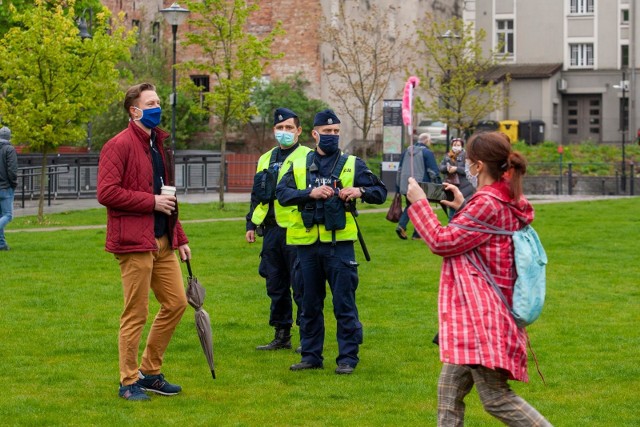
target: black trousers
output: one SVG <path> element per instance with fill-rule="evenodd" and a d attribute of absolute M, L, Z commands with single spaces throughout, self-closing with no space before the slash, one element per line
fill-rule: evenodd
<path fill-rule="evenodd" d="M 266 290 L 271 302 L 269 324 L 274 327 L 291 327 L 293 323 L 293 317 L 292 294 L 297 307 L 296 323 L 299 323 L 302 295 L 301 281 L 296 271 L 298 267 L 296 247 L 286 245 L 286 229 L 275 225 L 265 227 L 259 269 L 259 274 L 266 279 Z"/>

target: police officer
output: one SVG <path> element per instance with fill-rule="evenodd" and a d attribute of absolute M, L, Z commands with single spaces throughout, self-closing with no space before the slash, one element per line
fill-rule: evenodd
<path fill-rule="evenodd" d="M 303 282 L 302 310 L 300 324 L 302 360 L 289 368 L 294 371 L 323 368 L 323 344 L 325 332 L 323 310 L 326 293 L 325 282 L 329 283 L 333 298 L 334 313 L 337 323 L 337 336 L 339 351 L 336 374 L 351 374 L 359 361 L 359 346 L 363 340 L 362 326 L 359 320 L 355 297 L 358 282 L 357 263 L 355 259 L 354 242 L 357 238 L 357 225 L 350 210 L 358 197 L 367 203 L 382 204 L 386 199 L 387 191 L 385 186 L 368 168 L 362 160 L 354 156 L 342 155 L 339 146 L 340 121 L 333 111 L 325 110 L 315 115 L 312 134 L 317 144 L 316 150 L 303 158 L 297 159 L 279 182 L 276 192 L 280 204 L 284 206 L 298 206 L 298 212 L 286 233 L 287 243 L 296 246 Z"/>
<path fill-rule="evenodd" d="M 259 268 L 259 274 L 266 279 L 267 294 L 271 300 L 269 325 L 275 327 L 275 337 L 270 343 L 257 347 L 258 350 L 291 349 L 292 304 L 290 287 L 293 289 L 293 297 L 299 310 L 301 303 L 301 288 L 294 274 L 294 265 L 296 258 L 296 248 L 286 244 L 285 235 L 292 216 L 297 209 L 281 206 L 275 198 L 275 185 L 290 162 L 297 158 L 304 157 L 311 149 L 297 143 L 302 130 L 299 118 L 293 111 L 285 108 L 277 108 L 274 113 L 274 135 L 278 145 L 261 156 L 259 160 L 251 198 L 250 210 L 246 217 L 246 239 L 250 244 L 255 242 L 256 231 L 264 237 Z"/>

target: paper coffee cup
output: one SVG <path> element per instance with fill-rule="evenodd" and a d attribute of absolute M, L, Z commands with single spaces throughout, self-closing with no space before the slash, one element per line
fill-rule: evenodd
<path fill-rule="evenodd" d="M 161 194 L 164 195 L 170 195 L 175 196 L 176 192 L 176 187 L 172 186 L 166 186 L 166 185 L 161 187 Z"/>

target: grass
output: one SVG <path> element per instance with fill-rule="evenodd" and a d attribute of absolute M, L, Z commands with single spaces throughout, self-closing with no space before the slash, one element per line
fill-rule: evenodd
<path fill-rule="evenodd" d="M 253 349 L 271 338 L 272 331 L 267 324 L 269 304 L 263 281 L 257 274 L 260 246 L 245 244 L 243 220 L 185 224 L 194 255 L 193 270 L 208 291 L 204 304 L 212 319 L 218 379 L 212 381 L 194 329 L 193 310 L 189 307 L 166 353 L 164 369 L 168 379 L 183 385 L 185 392 L 173 398 L 153 397 L 151 403 L 137 404 L 118 399 L 117 334 L 122 295 L 117 262 L 104 249 L 104 228 L 7 234 L 12 250 L 1 254 L 4 276 L 0 286 L 0 364 L 5 392 L 0 399 L 0 425 L 112 425 L 134 422 L 141 425 L 308 426 L 341 426 L 436 425 L 436 383 L 440 368 L 437 347 L 430 343 L 437 328 L 436 302 L 440 260 L 420 242 L 399 240 L 382 213 L 360 215 L 359 220 L 373 261 L 365 262 L 357 246 L 357 257 L 361 260 L 358 302 L 365 335 L 360 364 L 352 377 L 332 373 L 337 350 L 330 298 L 326 301 L 325 371 L 291 373 L 287 367 L 300 359 L 293 351 L 259 352 Z M 640 421 L 636 405 L 640 376 L 637 353 L 640 348 L 638 266 L 640 197 L 614 200 L 537 205 L 535 226 L 549 255 L 547 302 L 541 318 L 528 331 L 548 385 L 544 386 L 530 364 L 530 384 L 513 383 L 513 388 L 558 426 L 636 426 Z M 245 216 L 246 204 L 229 204 L 223 213 L 208 205 L 182 205 L 184 219 Z M 104 209 L 49 216 L 50 224 L 104 224 Z M 467 398 L 467 426 L 501 426 L 484 412 L 474 390 Z M 42 227 L 17 217 L 9 229 Z M 158 306 L 152 301 L 152 314 Z"/>

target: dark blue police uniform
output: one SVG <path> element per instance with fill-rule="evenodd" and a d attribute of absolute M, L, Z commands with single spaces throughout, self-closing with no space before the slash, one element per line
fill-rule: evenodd
<path fill-rule="evenodd" d="M 323 311 L 326 294 L 326 282 L 329 282 L 337 326 L 338 355 L 335 362 L 340 366 L 345 364 L 354 369 L 359 361 L 359 346 L 363 340 L 362 324 L 359 319 L 355 295 L 358 284 L 358 274 L 353 241 L 322 242 L 318 239 L 314 244 L 296 246 L 303 286 L 302 309 L 300 327 L 302 354 L 302 362 L 291 367 L 292 370 L 307 369 L 322 367 L 325 329 Z M 315 205 L 314 223 L 324 224 L 323 201 L 312 199 L 309 195 L 313 188 L 326 184 L 333 185 L 332 171 L 337 160 L 342 154 L 338 151 L 322 157 L 316 150 L 313 163 L 317 165 L 317 172 L 310 172 L 309 177 L 311 181 L 306 184 L 307 189 L 299 190 L 296 184 L 293 168 L 284 175 L 277 186 L 276 194 L 280 204 L 284 206 L 297 205 L 301 207 L 310 204 Z M 366 190 L 361 199 L 366 203 L 381 204 L 386 200 L 387 192 L 385 185 L 373 174 L 362 160 L 357 157 L 355 165 L 354 187 L 362 187 Z"/>

